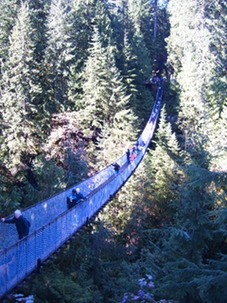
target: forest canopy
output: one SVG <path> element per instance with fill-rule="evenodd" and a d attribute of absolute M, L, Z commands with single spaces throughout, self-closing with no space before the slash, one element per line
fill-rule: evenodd
<path fill-rule="evenodd" d="M 92 224 L 61 251 L 57 259 L 43 269 L 23 291 L 35 294 L 36 302 L 108 303 L 117 302 L 161 302 L 165 299 L 185 303 L 223 303 L 227 295 L 227 214 L 226 210 L 227 164 L 227 104 L 226 97 L 227 79 L 226 75 L 227 5 L 225 0 L 190 0 L 184 1 L 126 0 L 0 0 L 0 147 L 0 208 L 2 216 L 10 215 L 17 207 L 23 209 L 85 179 L 121 156 L 136 139 L 146 122 L 154 101 L 156 90 L 155 86 L 145 87 L 148 80 L 154 76 L 162 77 L 164 81 L 164 92 L 163 105 L 155 138 L 143 162 L 132 178 Z"/>

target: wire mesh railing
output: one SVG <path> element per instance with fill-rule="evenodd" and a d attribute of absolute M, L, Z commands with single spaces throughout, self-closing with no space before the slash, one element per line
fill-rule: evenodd
<path fill-rule="evenodd" d="M 124 184 L 129 178 L 140 163 L 153 136 L 161 105 L 162 93 L 162 87 L 160 86 L 157 91 L 155 103 L 149 119 L 138 141 L 141 145 L 134 160 L 128 163 L 126 154 L 116 161 L 120 164 L 120 169 L 118 172 L 114 171 L 112 166 L 107 167 L 99 173 L 77 185 L 86 198 L 86 200 L 70 210 L 66 208 L 66 197 L 70 194 L 72 187 L 63 192 L 43 201 L 24 211 L 24 216 L 32 222 L 30 234 L 25 238 L 19 241 L 14 240 L 14 243 L 7 242 L 6 246 L 0 250 L 0 298 L 13 288 L 35 269 L 38 261 L 42 261 L 46 259 L 53 253 L 78 230 L 88 222 L 112 197 Z"/>

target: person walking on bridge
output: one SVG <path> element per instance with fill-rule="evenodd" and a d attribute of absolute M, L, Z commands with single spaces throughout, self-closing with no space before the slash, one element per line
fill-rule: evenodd
<path fill-rule="evenodd" d="M 76 191 L 77 203 L 82 202 L 85 198 L 82 193 L 81 194 L 80 188 L 76 188 Z"/>
<path fill-rule="evenodd" d="M 14 213 L 14 217 L 10 219 L 7 219 L 3 218 L 0 220 L 4 223 L 8 223 L 15 224 L 16 226 L 17 231 L 19 240 L 23 239 L 25 237 L 29 234 L 30 222 L 24 217 L 23 216 L 20 210 L 16 210 Z"/>
<path fill-rule="evenodd" d="M 77 204 L 85 199 L 85 198 L 80 191 L 80 188 L 75 188 L 77 189 L 73 189 L 71 195 L 67 197 L 67 205 L 68 209 L 69 209 L 73 207 Z"/>
<path fill-rule="evenodd" d="M 128 164 L 130 164 L 130 151 L 131 150 L 127 149 L 126 154 L 126 156 Z"/>

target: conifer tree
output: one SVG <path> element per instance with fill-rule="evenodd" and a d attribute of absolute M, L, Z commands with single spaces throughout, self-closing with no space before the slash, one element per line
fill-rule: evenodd
<path fill-rule="evenodd" d="M 148 117 L 146 114 L 150 112 L 151 100 L 151 95 L 149 91 L 145 87 L 145 82 L 149 79 L 152 68 L 151 65 L 151 57 L 145 42 L 143 29 L 146 30 L 142 26 L 142 11 L 145 10 L 144 5 L 147 5 L 140 0 L 138 1 L 129 1 L 125 7 L 124 12 L 124 16 L 125 20 L 124 22 L 123 59 L 123 67 L 122 67 L 124 82 L 128 79 L 131 84 L 135 85 L 137 92 L 134 90 L 131 105 L 134 112 L 138 117 L 146 120 Z M 133 83 L 131 80 L 133 76 Z M 131 71 L 135 71 L 135 73 Z"/>
<path fill-rule="evenodd" d="M 29 165 L 32 159 L 39 151 L 40 137 L 40 114 L 42 111 L 42 103 L 40 99 L 41 90 L 38 79 L 38 70 L 37 65 L 34 59 L 34 44 L 31 37 L 32 37 L 33 30 L 30 19 L 30 12 L 27 2 L 21 4 L 17 19 L 10 38 L 9 58 L 5 65 L 3 77 L 4 83 L 1 101 L 2 114 L 4 123 L 3 135 L 4 139 L 3 145 L 6 158 L 5 158 L 7 166 L 12 167 L 17 167 L 21 165 Z"/>
<path fill-rule="evenodd" d="M 2 0 L 0 3 L 0 56 L 1 62 L 0 67 L 2 70 L 2 65 L 4 62 L 8 57 L 8 50 L 10 42 L 9 39 L 10 34 L 15 22 L 20 1 L 18 0 Z"/>
<path fill-rule="evenodd" d="M 117 157 L 110 148 L 109 144 L 111 140 L 120 148 L 117 153 L 119 156 L 126 147 L 121 147 L 124 141 L 127 141 L 134 136 L 132 129 L 135 120 L 127 107 L 129 98 L 127 95 L 120 76 L 118 69 L 116 68 L 113 49 L 111 46 L 104 48 L 101 43 L 100 39 L 100 35 L 97 28 L 95 26 L 92 44 L 84 72 L 83 95 L 79 106 L 82 108 L 79 112 L 80 125 L 83 125 L 85 133 L 91 137 L 95 143 L 99 143 L 101 150 L 107 148 L 110 154 L 106 151 L 106 158 L 100 158 L 101 153 L 97 157 L 103 160 L 101 166 L 113 160 L 113 156 Z M 99 137 L 103 138 L 97 141 Z M 116 135 L 110 135 L 111 133 Z"/>
<path fill-rule="evenodd" d="M 147 192 L 147 196 L 150 196 L 150 200 L 152 204 L 153 211 L 152 218 L 156 224 L 164 224 L 170 220 L 174 207 L 174 201 L 177 195 L 177 189 L 183 174 L 178 162 L 180 153 L 177 141 L 175 135 L 172 131 L 170 123 L 166 121 L 166 112 L 164 107 L 161 112 L 158 128 L 156 132 L 157 136 L 156 135 L 155 149 L 151 151 L 146 161 L 147 171 L 146 169 L 147 181 L 149 185 Z"/>
<path fill-rule="evenodd" d="M 122 53 L 123 53 L 123 64 L 122 70 L 123 80 L 127 90 L 127 92 L 130 97 L 130 104 L 133 108 L 137 102 L 138 88 L 136 80 L 137 76 L 137 56 L 133 53 L 132 44 L 130 41 L 128 32 L 125 29 L 124 41 Z"/>
<path fill-rule="evenodd" d="M 193 122 L 194 126 L 193 132 L 197 133 L 202 131 L 201 128 L 205 118 L 205 94 L 204 89 L 208 84 L 211 74 L 210 72 L 213 67 L 212 56 L 209 50 L 209 44 L 210 34 L 205 25 L 205 6 L 204 2 L 200 2 L 193 0 L 188 2 L 185 6 L 181 6 L 178 4 L 172 5 L 173 15 L 172 16 L 178 23 L 177 19 L 181 15 L 185 14 L 185 11 L 190 12 L 187 17 L 180 21 L 180 26 L 176 25 L 175 29 L 173 21 L 172 30 L 180 34 L 179 41 L 174 40 L 177 45 L 180 45 L 181 50 L 177 51 L 177 56 L 183 56 L 184 60 L 181 60 L 181 64 L 183 64 L 180 70 L 178 68 L 179 74 L 178 79 L 183 86 L 181 106 L 181 112 L 184 117 L 184 123 L 188 129 Z M 188 106 L 190 103 L 190 113 L 188 110 Z M 180 40 L 185 42 L 180 44 Z M 190 79 L 190 81 L 186 81 L 186 79 Z"/>
<path fill-rule="evenodd" d="M 100 35 L 97 28 L 95 26 L 91 46 L 89 50 L 89 56 L 86 63 L 83 76 L 84 82 L 83 87 L 83 99 L 78 103 L 77 108 L 80 109 L 82 108 L 81 115 L 81 122 L 89 134 L 91 129 L 93 133 L 100 132 L 105 121 L 106 122 L 109 116 L 109 108 L 108 101 L 109 93 L 108 95 L 109 88 L 108 88 L 110 80 L 108 77 L 108 69 L 107 54 L 101 43 Z"/>
<path fill-rule="evenodd" d="M 72 36 L 73 27 L 72 16 L 72 12 L 70 4 L 66 1 L 62 0 L 52 0 L 47 20 L 47 46 L 45 50 L 45 57 L 44 62 L 46 78 L 47 104 L 47 111 L 51 113 L 69 109 L 70 105 L 68 102 L 68 83 L 70 72 L 70 68 L 72 67 L 74 55 L 74 48 Z"/>
<path fill-rule="evenodd" d="M 36 0 L 28 0 L 28 2 L 30 10 L 32 10 L 31 19 L 34 28 L 33 33 L 33 40 L 35 44 L 35 51 L 36 59 L 41 65 L 42 66 L 43 65 L 44 55 L 44 51 L 46 47 L 47 42 L 46 39 L 46 32 L 47 14 L 50 3 L 50 1 Z"/>
<path fill-rule="evenodd" d="M 225 246 L 226 232 L 223 228 L 223 215 L 225 212 L 225 194 L 220 190 L 224 183 L 224 174 L 222 177 L 223 181 L 216 187 L 213 181 L 220 178 L 220 173 L 216 174 L 192 165 L 185 167 L 187 178 L 183 184 L 179 194 L 178 204 L 175 204 L 176 208 L 176 213 L 174 223 L 167 229 L 162 232 L 164 236 L 158 241 L 159 245 L 162 249 L 156 251 L 154 258 L 156 265 L 160 266 L 159 271 L 156 267 L 158 291 L 156 292 L 160 295 L 166 294 L 173 299 L 178 299 L 196 302 L 222 302 L 226 293 L 224 285 L 226 280 L 226 257 Z M 160 272 L 165 272 L 164 276 Z M 190 287 L 193 283 L 193 289 Z"/>
<path fill-rule="evenodd" d="M 112 27 L 112 23 L 109 8 L 109 2 L 97 1 L 94 3 L 91 1 L 83 2 L 85 1 L 77 1 L 73 7 L 73 15 L 74 13 L 73 26 L 74 30 L 73 33 L 75 49 L 75 66 L 72 67 L 70 78 L 69 87 L 69 97 L 73 104 L 73 105 L 77 107 L 78 99 L 81 92 L 81 85 L 82 79 L 81 74 L 88 56 L 89 52 L 89 46 L 92 39 L 93 31 L 93 27 L 96 26 L 100 34 L 100 42 L 105 49 L 109 43 L 114 46 L 115 42 L 113 36 L 114 29 Z"/>
<path fill-rule="evenodd" d="M 146 80 L 150 78 L 149 77 L 151 70 L 151 63 L 149 57 L 148 50 L 145 45 L 143 37 L 143 35 L 138 31 L 133 34 L 131 43 L 132 55 L 135 59 L 130 65 L 136 69 L 135 84 L 138 92 L 136 95 L 136 103 L 131 105 L 133 109 L 135 114 L 140 118 L 147 120 L 150 110 L 151 106 L 151 93 L 146 89 L 145 84 Z M 135 67 L 133 65 L 133 63 L 137 63 Z"/>
<path fill-rule="evenodd" d="M 19 205 L 19 201 L 20 201 L 22 197 L 21 186 L 21 181 L 13 175 L 8 167 L 4 164 L 2 160 L 0 162 L 0 209 L 1 213 L 7 215 L 15 210 Z M 3 154 L 0 154 L 0 158 L 2 158 Z"/>
<path fill-rule="evenodd" d="M 153 18 L 154 20 L 153 13 L 154 1 L 138 0 L 129 0 L 128 3 L 128 11 L 129 17 L 132 22 L 134 26 L 133 26 L 136 32 L 141 32 L 143 36 L 144 42 L 147 48 L 151 49 L 152 48 L 153 38 Z M 149 53 L 149 58 L 151 59 L 150 55 Z"/>
<path fill-rule="evenodd" d="M 97 160 L 102 163 L 102 166 L 109 164 L 125 153 L 128 148 L 135 138 L 137 126 L 136 119 L 132 112 L 128 107 L 129 101 L 129 97 L 126 93 L 120 74 L 115 65 L 114 57 L 108 54 L 109 62 L 108 78 L 111 79 L 108 87 L 109 101 L 108 105 L 109 109 L 108 115 L 107 115 L 104 126 L 102 128 L 98 145 L 98 149 Z"/>
<path fill-rule="evenodd" d="M 221 12 L 227 8 L 226 3 L 220 0 L 221 1 L 209 1 L 209 5 L 206 5 L 205 12 L 206 10 L 206 18 L 210 35 L 210 51 L 215 61 L 215 65 L 213 67 L 209 84 L 206 91 L 207 108 L 206 134 L 207 138 L 205 146 L 210 169 L 225 171 L 226 165 L 225 157 L 226 159 L 225 145 L 223 138 L 225 137 L 226 119 L 226 98 L 224 97 L 227 86 L 226 81 L 226 74 L 225 69 L 226 55 L 223 42 L 226 40 L 226 36 L 227 20 Z"/>
<path fill-rule="evenodd" d="M 225 69 L 226 58 L 225 43 L 227 36 L 227 21 L 224 13 L 227 9 L 227 5 L 225 1 L 221 0 L 217 0 L 215 1 L 208 1 L 206 8 L 206 15 L 207 25 L 209 30 L 211 34 L 210 41 L 210 50 L 213 55 L 215 59 L 215 65 L 213 70 L 208 92 L 207 96 L 209 101 L 209 105 L 212 109 L 212 114 L 220 114 L 225 106 L 225 98 L 223 101 L 223 92 L 226 92 L 227 85 L 225 80 L 226 76 L 226 67 Z"/>
<path fill-rule="evenodd" d="M 102 1 L 98 0 L 96 3 L 95 10 L 95 14 L 93 22 L 95 22 L 95 23 L 101 34 L 102 43 L 103 47 L 107 47 L 108 44 L 114 45 L 113 36 L 113 30 L 110 17 L 110 14 L 108 1 Z"/>
<path fill-rule="evenodd" d="M 178 3 L 174 3 L 170 6 L 171 18 L 171 34 L 169 40 L 170 59 L 174 65 L 176 76 L 181 88 L 180 103 L 180 122 L 179 126 L 185 135 L 187 143 L 186 148 L 193 154 L 196 161 L 205 167 L 209 167 L 212 156 L 210 154 L 211 148 L 208 152 L 207 145 L 211 146 L 212 137 L 217 136 L 213 132 L 213 124 L 219 124 L 220 114 L 224 107 L 223 98 L 219 98 L 219 92 L 216 99 L 216 91 L 224 89 L 225 85 L 223 79 L 223 58 L 222 40 L 220 33 L 224 33 L 223 29 L 226 25 L 225 19 L 221 24 L 214 16 L 217 14 L 217 9 L 226 5 L 221 1 L 209 2 L 209 5 L 202 1 L 191 0 L 187 2 L 183 7 Z M 189 12 L 185 18 L 179 18 L 183 15 L 186 15 L 186 11 Z M 216 49 L 216 44 L 220 46 L 220 52 L 218 46 Z M 214 30 L 214 28 L 219 28 L 219 30 Z"/>
<path fill-rule="evenodd" d="M 72 4 L 72 36 L 74 48 L 74 53 L 73 51 L 74 59 L 74 64 L 70 68 L 69 80 L 68 85 L 68 97 L 73 109 L 78 108 L 78 99 L 82 92 L 82 76 L 84 68 L 85 63 L 87 59 L 89 52 L 89 45 L 93 33 L 92 29 L 94 21 L 94 14 L 95 8 L 92 1 L 74 1 Z"/>
<path fill-rule="evenodd" d="M 227 135 L 227 108 L 225 105 L 221 113 L 221 114 L 211 112 L 207 119 L 207 140 L 204 148 L 207 153 L 207 157 L 209 164 L 209 170 L 220 171 L 225 172 L 227 167 L 227 156 L 226 143 L 225 139 Z"/>

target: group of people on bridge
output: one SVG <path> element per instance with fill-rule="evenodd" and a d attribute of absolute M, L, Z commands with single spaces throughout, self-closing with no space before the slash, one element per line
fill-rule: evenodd
<path fill-rule="evenodd" d="M 13 217 L 8 219 L 6 218 L 2 218 L 0 222 L 5 223 L 15 224 L 18 235 L 18 239 L 20 240 L 27 236 L 29 234 L 29 230 L 31 225 L 29 221 L 23 216 L 21 211 L 17 209 L 14 213 Z M 67 209 L 70 209 L 77 205 L 85 200 L 85 196 L 81 193 L 80 188 L 75 188 L 77 189 L 72 189 L 72 191 L 70 195 L 68 195 L 66 201 Z M 132 146 L 132 148 L 127 150 L 126 153 L 127 163 L 129 164 L 137 157 L 138 153 L 143 147 L 145 144 L 142 140 L 142 142 L 137 141 L 135 145 Z M 119 164 L 115 162 L 112 165 L 115 171 L 118 173 L 120 169 L 121 168 Z"/>

